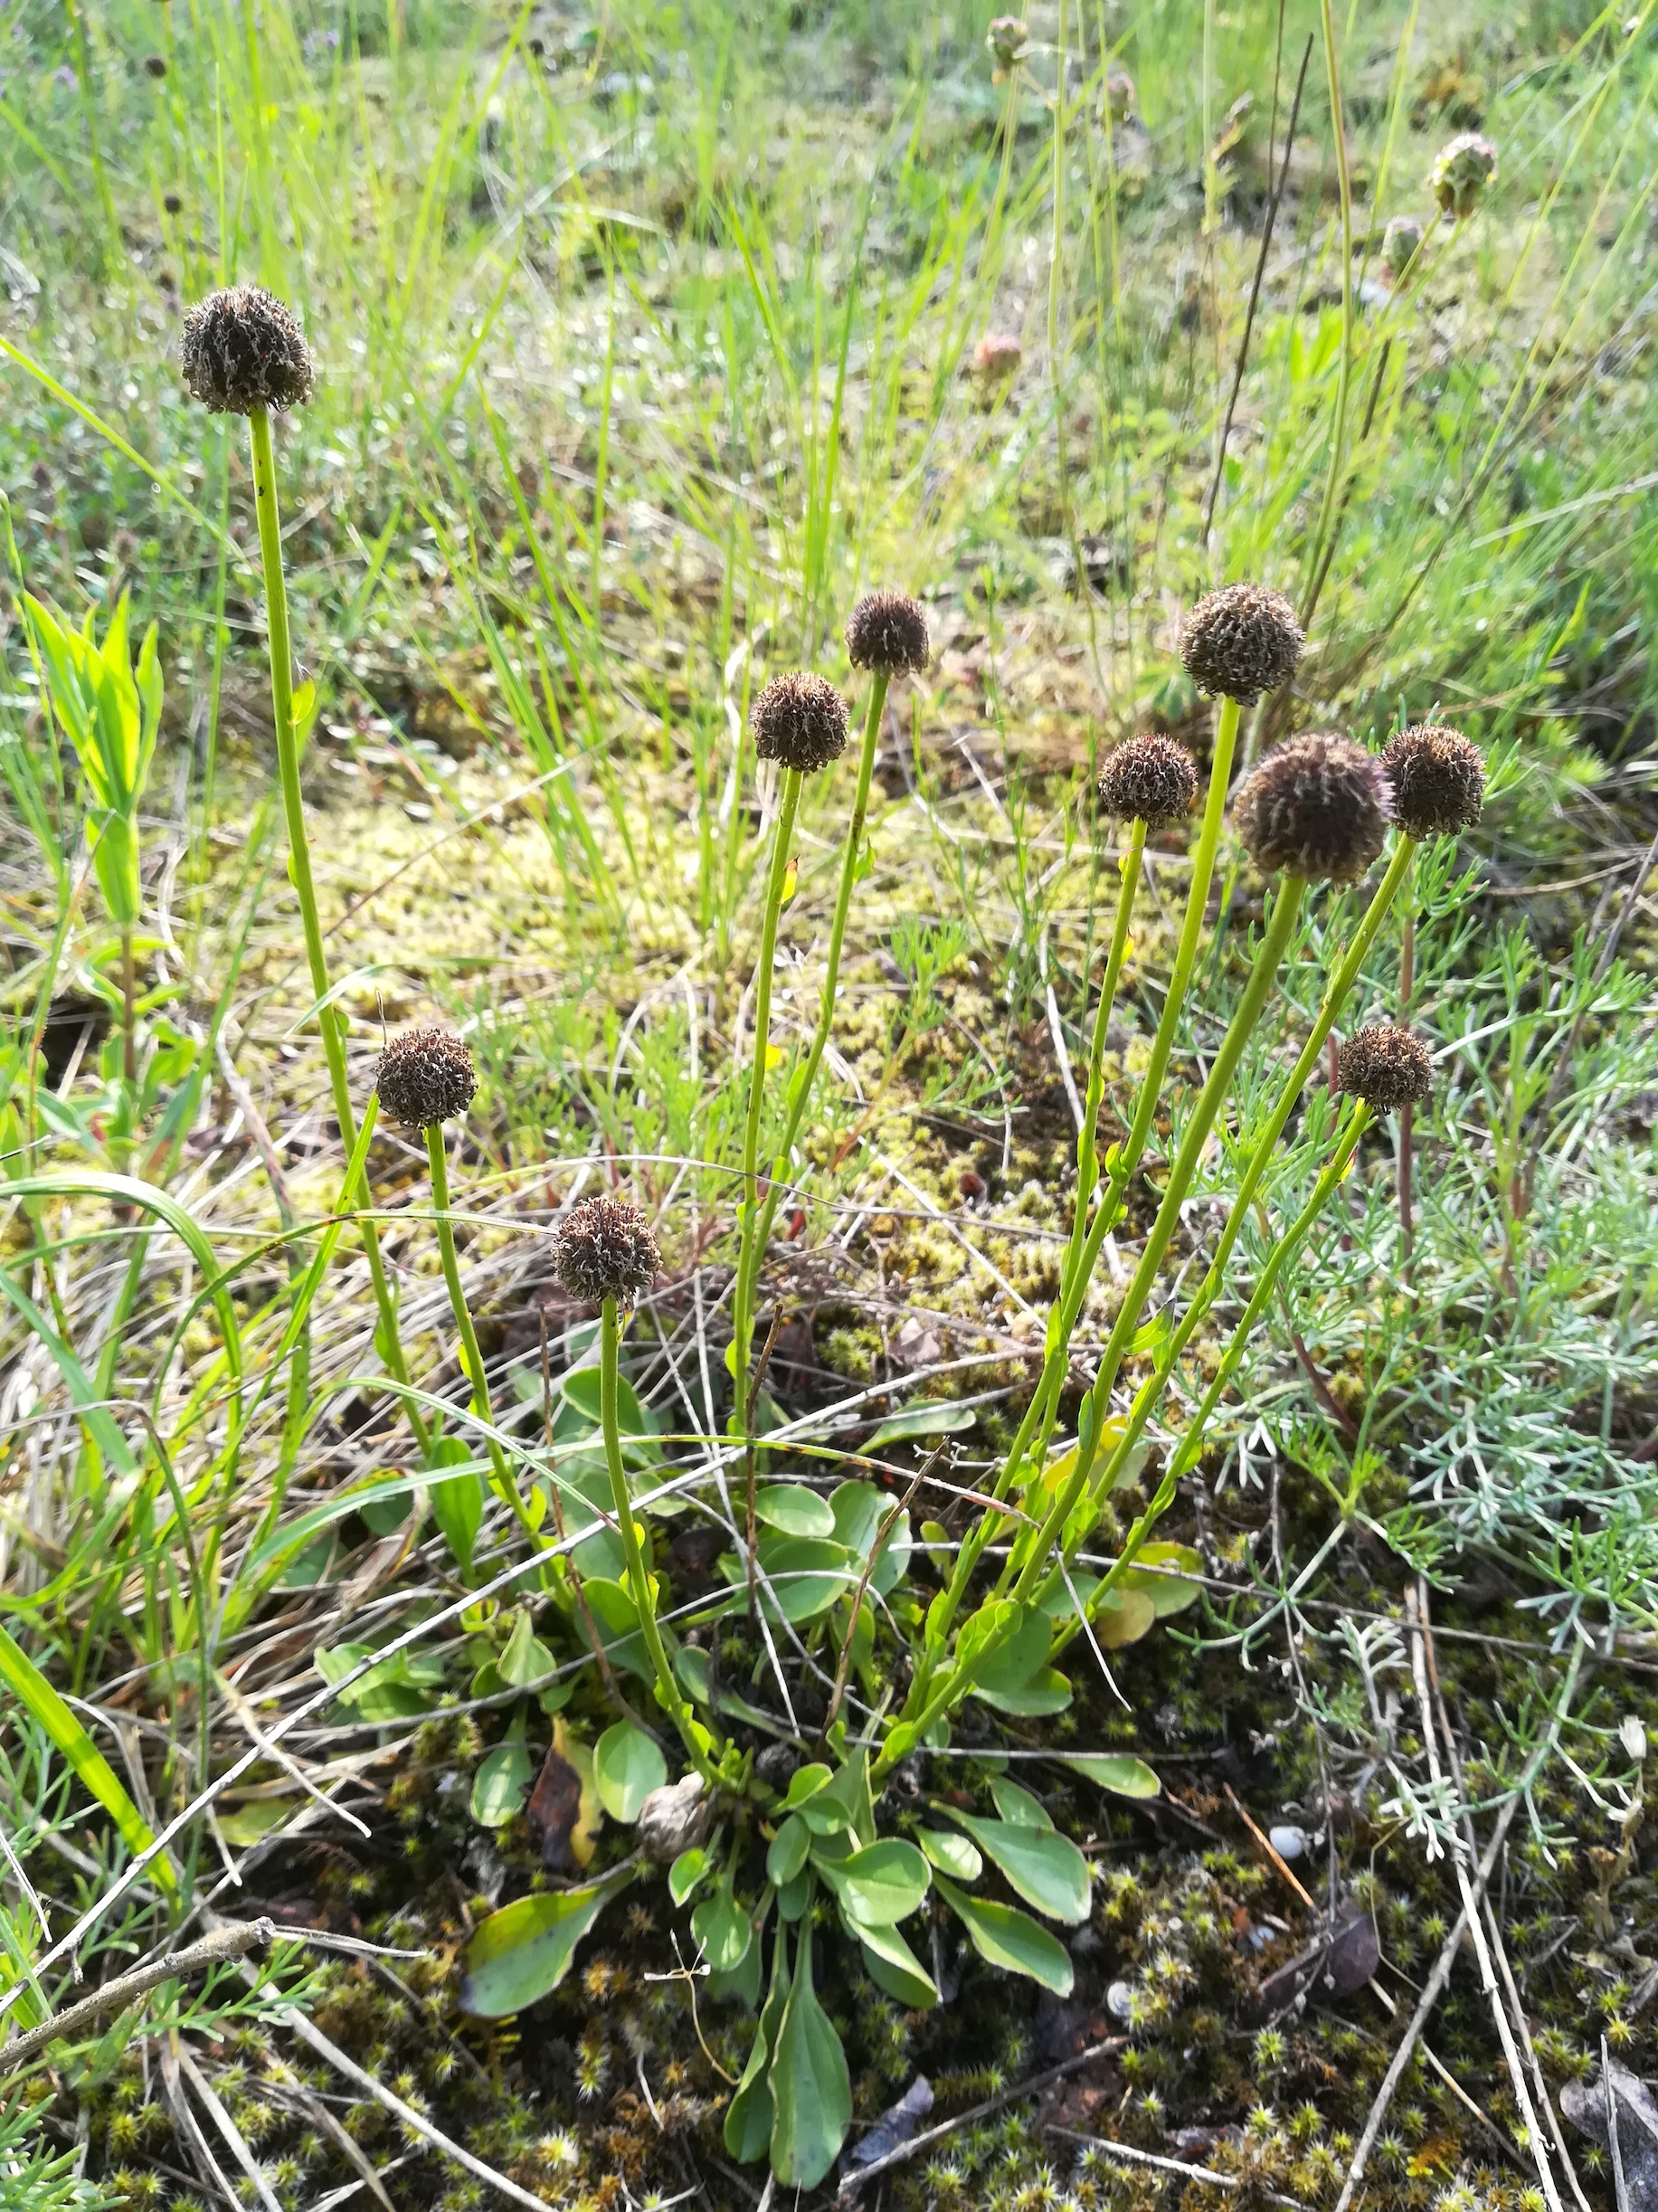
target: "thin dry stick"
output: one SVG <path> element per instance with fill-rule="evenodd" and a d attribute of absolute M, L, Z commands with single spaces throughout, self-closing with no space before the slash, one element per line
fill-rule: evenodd
<path fill-rule="evenodd" d="M 185 1978 L 213 1965 L 268 1948 L 279 1933 L 275 1923 L 267 1917 L 246 1923 L 228 1924 L 187 1947 L 107 1981 L 84 1998 L 0 2049 L 0 2075 L 15 2071 L 53 2042 L 69 2037 L 104 2015 L 118 2012 L 166 1980 Z"/>
<path fill-rule="evenodd" d="M 1622 2157 L 1616 2097 L 1613 2079 L 1607 2038 L 1603 2035 L 1601 2041 L 1602 2084 L 1617 2212 L 1629 2212 L 1630 2201 Z"/>
<path fill-rule="evenodd" d="M 1524 2051 L 1540 2108 L 1547 2121 L 1551 2147 L 1559 2159 L 1581 2212 L 1592 2212 L 1571 2160 L 1535 2049 L 1489 1892 L 1483 1898 L 1485 1929 L 1510 2013 Z M 1439 1676 L 1425 1584 L 1418 1583 L 1426 1663 L 1441 1733 L 1462 1810 L 1460 1826 L 1472 1860 L 1475 1846 L 1460 1756 L 1451 1726 Z"/>
<path fill-rule="evenodd" d="M 1319 1907 L 1283 1857 L 1242 1804 L 1229 1784 L 1225 1784 L 1227 1797 L 1259 1846 L 1280 1875 L 1293 1891 L 1309 1911 L 1316 1914 Z"/>
<path fill-rule="evenodd" d="M 1453 1863 L 1463 1898 L 1464 1911 L 1480 1973 L 1482 1991 L 1489 2002 L 1533 2161 L 1549 2212 L 1566 2212 L 1548 2154 L 1548 2139 L 1537 2115 L 1506 2007 L 1503 2002 L 1485 1930 L 1483 1915 L 1462 1853 L 1453 1852 Z M 1426 1618 L 1426 1584 L 1419 1581 L 1416 1589 L 1406 1596 L 1412 1624 L 1411 1643 L 1413 1671 L 1431 1779 L 1437 1786 L 1445 1779 L 1427 1675 L 1424 1626 Z"/>
<path fill-rule="evenodd" d="M 867 2180 L 911 2158 L 942 2140 L 1013 2103 L 1037 2093 L 1100 2057 L 1113 2055 L 1125 2047 L 1129 2038 L 1118 2036 L 1092 2046 L 1048 2069 L 1003 2091 L 911 2139 L 908 2142 L 843 2176 L 837 2194 L 841 2201 L 850 2198 Z"/>
<path fill-rule="evenodd" d="M 1395 2092 L 1436 2003 L 1448 1980 L 1471 1917 L 1465 1904 L 1446 1939 L 1370 2109 L 1334 2212 L 1348 2212 L 1367 2167 L 1369 2157 L 1379 2134 Z M 1475 1892 L 1483 1894 L 1524 1791 L 1518 1789 L 1504 1805 L 1474 1878 Z"/>
<path fill-rule="evenodd" d="M 280 2016 L 283 2024 L 360 2091 L 371 2096 L 397 2119 L 403 2127 L 452 2160 L 477 2179 L 532 2212 L 546 2212 L 545 2202 L 483 2161 L 438 2130 L 429 2120 L 357 2065 L 295 2008 L 285 2008 Z M 266 1993 L 274 1999 L 279 1993 L 268 1984 Z"/>

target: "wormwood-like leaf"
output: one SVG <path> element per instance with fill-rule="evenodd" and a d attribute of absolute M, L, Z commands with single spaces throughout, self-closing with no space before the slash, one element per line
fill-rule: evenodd
<path fill-rule="evenodd" d="M 50 1682 L 6 1630 L 0 1627 L 0 1677 L 46 1733 L 87 1790 L 109 1813 L 129 1850 L 137 1856 L 153 1844 L 154 1835 L 81 1722 Z M 164 1854 L 150 1863 L 156 1882 L 170 1896 L 177 1894 L 176 1878 Z"/>

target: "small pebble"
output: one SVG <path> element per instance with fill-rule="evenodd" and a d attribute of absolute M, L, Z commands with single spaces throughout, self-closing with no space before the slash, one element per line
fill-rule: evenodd
<path fill-rule="evenodd" d="M 1303 1829 L 1293 1825 L 1274 1826 L 1268 1832 L 1269 1840 L 1273 1847 L 1286 1863 L 1293 1863 L 1306 1855 L 1308 1848 L 1308 1840 Z"/>

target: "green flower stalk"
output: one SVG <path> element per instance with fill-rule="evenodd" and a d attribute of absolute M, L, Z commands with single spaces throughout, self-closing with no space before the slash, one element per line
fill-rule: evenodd
<path fill-rule="evenodd" d="M 1107 1182 L 1050 1317 L 1043 1372 L 990 1495 L 1000 1502 L 1010 1494 L 1027 1463 L 1040 1466 L 1068 1366 L 1070 1343 L 1106 1235 L 1120 1217 L 1123 1198 L 1151 1136 L 1191 974 L 1194 971 L 1224 821 L 1242 706 L 1290 680 L 1305 644 L 1293 606 L 1281 593 L 1245 582 L 1222 588 L 1199 601 L 1186 622 L 1181 640 L 1182 660 L 1198 689 L 1221 700 L 1215 729 L 1208 797 L 1193 854 L 1188 897 L 1174 961 L 1128 1136 L 1107 1157 Z M 986 1514 L 960 1548 L 950 1581 L 928 1619 L 927 1643 L 903 1713 L 907 1721 L 923 1709 L 954 1619 L 979 1559 L 1001 1525 L 999 1515 Z"/>
<path fill-rule="evenodd" d="M 773 845 L 754 986 L 754 1040 L 744 1132 L 743 1204 L 733 1311 L 731 1433 L 744 1441 L 748 1581 L 751 1612 L 757 1600 L 754 1447 L 752 1432 L 750 1364 L 759 1269 L 769 1244 L 793 1147 L 802 1125 L 832 1026 L 844 936 L 857 870 L 882 714 L 893 675 L 924 669 L 931 651 L 924 612 L 916 602 L 895 593 L 876 593 L 859 601 L 846 631 L 849 658 L 874 676 L 861 745 L 853 806 L 829 941 L 820 1014 L 807 1053 L 791 1080 L 783 1130 L 775 1148 L 764 1201 L 759 1195 L 759 1151 L 768 1056 L 772 974 L 802 777 L 832 764 L 848 741 L 845 704 L 825 679 L 791 673 L 772 679 L 756 699 L 751 717 L 759 758 L 778 760 L 784 772 L 781 810 Z"/>
<path fill-rule="evenodd" d="M 628 1486 L 620 1435 L 619 1400 L 621 1318 L 651 1281 L 661 1261 L 657 1240 L 641 1209 L 602 1192 L 575 1204 L 560 1227 L 554 1246 L 554 1268 L 561 1285 L 573 1298 L 601 1307 L 601 1423 L 614 1511 L 626 1562 L 630 1592 L 656 1679 L 656 1698 L 675 1723 L 697 1772 L 711 1785 L 717 1773 L 709 1755 L 715 1741 L 696 1719 L 674 1676 L 656 1617 L 654 1584 L 644 1560 Z"/>
<path fill-rule="evenodd" d="M 289 872 L 299 904 L 308 973 L 328 1069 L 334 1111 L 349 1156 L 356 1135 L 340 1016 L 329 999 L 329 983 L 307 840 L 292 679 L 292 658 L 270 414 L 307 400 L 315 382 L 314 362 L 298 322 L 284 304 L 261 287 L 242 285 L 214 292 L 188 310 L 182 333 L 181 363 L 185 386 L 211 413 L 238 412 L 248 419 L 267 610 L 268 643 L 279 771 L 289 849 Z M 429 1445 L 425 1423 L 407 1393 L 410 1380 L 398 1327 L 397 1311 L 373 1220 L 365 1175 L 355 1196 L 363 1210 L 359 1223 L 380 1323 L 377 1334 L 382 1355 L 403 1392 L 404 1408 L 422 1454 Z"/>
<path fill-rule="evenodd" d="M 1106 1343 L 1080 1426 L 1075 1466 L 1024 1553 L 1010 1595 L 1023 1602 L 1042 1572 L 1048 1550 L 1086 1488 L 1109 1410 L 1111 1391 L 1168 1248 L 1205 1147 L 1248 1040 L 1262 1014 L 1293 932 L 1308 880 L 1350 881 L 1362 875 L 1379 854 L 1388 827 L 1388 787 L 1379 762 L 1356 744 L 1331 734 L 1291 740 L 1270 755 L 1240 790 L 1236 811 L 1236 826 L 1256 867 L 1284 876 L 1245 990 L 1185 1128 L 1151 1232 Z M 1016 1562 L 1010 1558 L 1002 1579 L 1005 1586 Z"/>
<path fill-rule="evenodd" d="M 1347 1172 L 1361 1138 L 1380 1115 L 1420 1103 L 1431 1091 L 1431 1060 L 1425 1047 L 1409 1030 L 1392 1025 L 1376 1025 L 1360 1030 L 1340 1049 L 1337 1067 L 1341 1087 L 1359 1102 L 1341 1131 L 1332 1153 L 1299 1215 L 1272 1250 L 1209 1383 L 1164 1472 L 1151 1501 L 1132 1528 L 1119 1555 L 1091 1596 L 1085 1612 L 1090 1619 L 1132 1565 L 1151 1530 L 1173 1499 L 1180 1481 L 1194 1467 L 1202 1451 L 1208 1423 L 1236 1372 L 1247 1343 L 1264 1316 L 1284 1271 Z M 1068 1628 L 1058 1647 L 1076 1631 Z"/>
<path fill-rule="evenodd" d="M 1436 725 L 1407 727 L 1390 740 L 1381 757 L 1392 816 L 1404 831 L 1359 928 L 1331 980 L 1314 1023 L 1249 1156 L 1203 1282 L 1136 1398 L 1094 1489 L 1094 1509 L 1110 1495 L 1189 1343 L 1222 1289 L 1227 1266 L 1291 1115 L 1316 1068 L 1335 1021 L 1390 910 L 1407 884 L 1417 844 L 1433 836 L 1453 835 L 1478 821 L 1482 809 L 1485 770 L 1479 751 L 1459 733 Z M 1356 1091 L 1364 1083 L 1370 1105 L 1381 1109 L 1380 1075 L 1361 1058 L 1357 1037 L 1348 1045 L 1341 1070 L 1344 1087 Z M 1126 1569 L 1163 1508 L 1160 1504 L 1143 1518 L 1113 1572 Z M 1408 1090 L 1394 1100 L 1403 1129 L 1414 1110 L 1415 1097 Z M 1074 1525 L 1066 1545 L 1066 1560 L 1086 1539 L 1088 1527 Z M 1046 1597 L 1060 1578 L 1052 1571 L 1039 1593 Z M 1415 1079 L 1426 1082 L 1426 1067 L 1417 1067 Z"/>
<path fill-rule="evenodd" d="M 477 1090 L 477 1078 L 469 1050 L 461 1039 L 437 1029 L 421 1029 L 403 1034 L 387 1045 L 377 1068 L 375 1088 L 381 1107 L 392 1122 L 424 1136 L 431 1181 L 434 1217 L 442 1273 L 460 1337 L 473 1413 L 493 1430 L 494 1416 L 485 1366 L 460 1279 L 452 1224 L 443 1123 L 465 1113 Z M 537 1537 L 538 1523 L 525 1502 L 494 1434 L 486 1437 L 493 1488 L 533 1539 Z"/>

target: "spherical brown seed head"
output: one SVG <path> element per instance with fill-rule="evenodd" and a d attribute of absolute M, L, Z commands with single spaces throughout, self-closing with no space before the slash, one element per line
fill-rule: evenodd
<path fill-rule="evenodd" d="M 1181 637 L 1181 660 L 1199 691 L 1209 696 L 1226 696 L 1244 705 L 1283 686 L 1294 674 L 1304 647 L 1304 637 L 1292 603 L 1282 594 L 1260 584 L 1239 582 L 1202 597 L 1186 620 Z"/>
<path fill-rule="evenodd" d="M 757 695 L 751 710 L 751 725 L 759 758 L 778 761 L 786 768 L 809 773 L 826 767 L 840 756 L 849 738 L 846 705 L 836 688 L 820 675 L 790 671 L 772 677 Z"/>
<path fill-rule="evenodd" d="M 1432 1063 L 1426 1047 L 1409 1030 L 1394 1025 L 1379 1024 L 1363 1028 L 1339 1048 L 1338 1074 L 1341 1090 L 1360 1098 L 1381 1113 L 1426 1099 L 1432 1087 Z"/>
<path fill-rule="evenodd" d="M 384 1114 L 406 1129 L 425 1131 L 465 1112 L 477 1090 L 477 1077 L 470 1051 L 461 1039 L 437 1028 L 421 1028 L 393 1038 L 383 1050 L 374 1084 Z"/>
<path fill-rule="evenodd" d="M 892 675 L 924 670 L 928 663 L 931 649 L 925 612 L 914 599 L 895 592 L 876 591 L 857 601 L 844 633 L 853 666 Z"/>
<path fill-rule="evenodd" d="M 212 413 L 250 413 L 260 405 L 278 411 L 306 401 L 315 383 L 315 366 L 298 321 L 284 303 L 259 286 L 239 285 L 210 294 L 186 311 L 181 347 L 183 378 L 188 392 Z"/>
<path fill-rule="evenodd" d="M 169 191 L 164 195 L 163 205 L 167 214 L 175 215 L 182 212 L 183 204 L 182 197 L 177 193 Z"/>
<path fill-rule="evenodd" d="M 623 1308 L 631 1306 L 639 1292 L 649 1286 L 661 1261 L 658 1246 L 643 1210 L 602 1192 L 577 1202 L 560 1224 L 554 1239 L 554 1265 L 560 1284 L 573 1297 L 593 1305 L 611 1296 Z"/>
<path fill-rule="evenodd" d="M 1478 132 L 1465 132 L 1450 140 L 1435 159 L 1431 176 L 1432 187 L 1441 211 L 1460 220 L 1471 215 L 1483 190 L 1495 180 L 1498 171 L 1498 154 L 1493 143 Z"/>
<path fill-rule="evenodd" d="M 145 71 L 152 79 L 160 80 L 165 79 L 167 74 L 167 64 L 165 57 L 158 53 L 152 53 L 144 57 L 143 67 Z"/>
<path fill-rule="evenodd" d="M 1452 835 L 1479 821 L 1485 782 L 1483 759 L 1476 747 L 1461 733 L 1443 725 L 1415 725 L 1393 736 L 1381 757 L 1391 787 L 1393 818 L 1408 837 L 1416 840 L 1437 835 Z"/>
<path fill-rule="evenodd" d="M 1242 785 L 1234 802 L 1234 821 L 1253 861 L 1265 873 L 1285 871 L 1317 880 L 1349 882 L 1360 878 L 1382 850 L 1389 818 L 1388 781 L 1380 761 L 1358 745 L 1334 733 L 1312 733 L 1289 740 L 1274 749 Z"/>
<path fill-rule="evenodd" d="M 1142 819 L 1149 828 L 1158 828 L 1183 819 L 1189 813 L 1198 789 L 1198 773 L 1190 755 L 1174 740 L 1157 734 L 1143 734 L 1128 740 L 1105 759 L 1097 787 L 1105 813 L 1123 820 Z"/>

